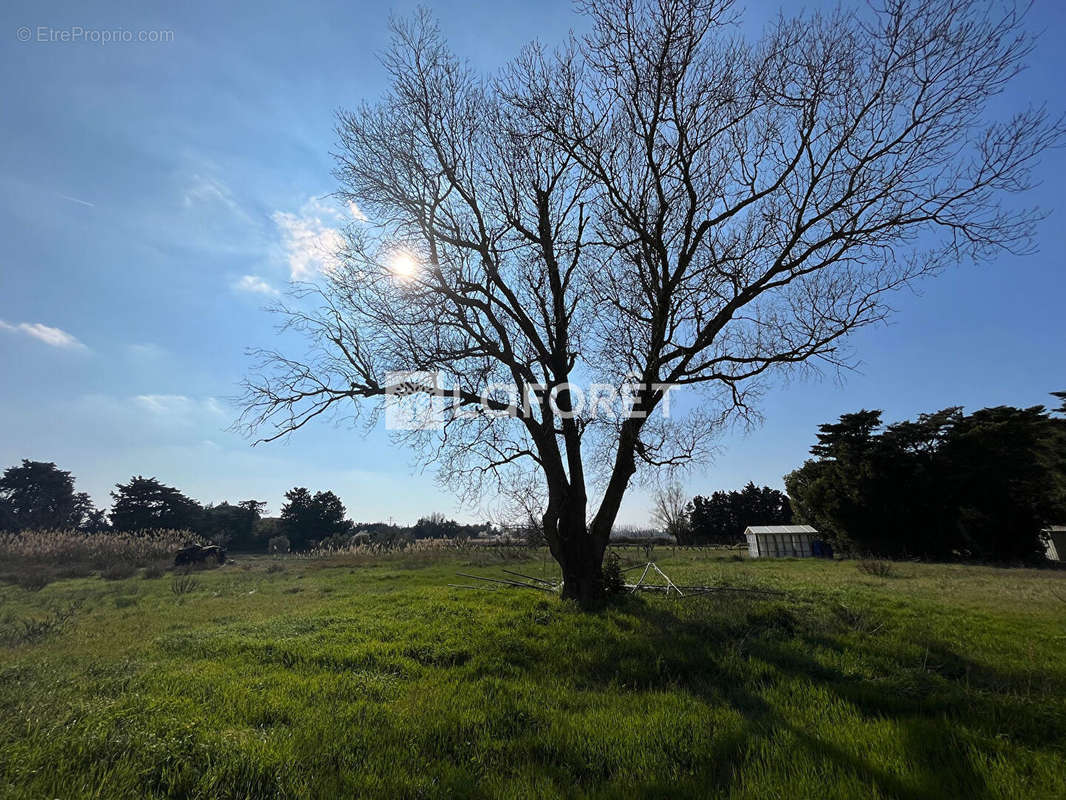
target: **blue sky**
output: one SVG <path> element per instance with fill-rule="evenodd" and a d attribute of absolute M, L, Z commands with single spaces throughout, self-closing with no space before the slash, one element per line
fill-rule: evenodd
<path fill-rule="evenodd" d="M 250 3 L 18 2 L 0 9 L 0 238 L 0 467 L 24 458 L 55 461 L 102 505 L 114 484 L 136 474 L 153 475 L 204 502 L 258 498 L 276 514 L 285 490 L 295 485 L 337 491 L 354 519 L 411 521 L 432 510 L 470 518 L 432 478 L 413 469 L 413 453 L 392 448 L 382 430 L 363 435 L 323 423 L 281 443 L 256 447 L 226 429 L 236 413 L 228 401 L 248 367 L 244 347 L 278 344 L 265 303 L 294 275 L 316 268 L 307 255 L 342 221 L 330 201 L 334 112 L 380 94 L 384 78 L 375 56 L 385 45 L 388 12 L 409 12 L 414 5 L 355 2 Z M 864 364 L 856 373 L 777 384 L 763 402 L 764 425 L 724 436 L 719 457 L 685 481 L 691 493 L 741 486 L 749 479 L 774 486 L 804 459 L 818 424 L 859 408 L 883 408 L 889 421 L 950 405 L 1038 404 L 1066 385 L 1064 176 L 1066 151 L 1047 153 L 1032 200 L 1052 213 L 1040 230 L 1040 254 L 1022 258 L 1004 255 L 991 265 L 961 267 L 894 299 L 897 312 L 888 325 L 862 331 L 851 340 Z M 577 22 L 567 2 L 429 2 L 454 48 L 478 67 L 494 70 L 531 37 L 556 42 Z M 1028 23 L 1043 35 L 1030 70 L 1017 80 L 1002 109 L 1046 100 L 1059 112 L 1066 54 L 1054 37 L 1066 21 L 1061 5 L 1039 1 Z M 78 26 L 86 31 L 164 32 L 158 42 L 47 42 Z M 754 32 L 779 8 L 776 2 L 748 2 L 745 29 Z M 623 508 L 623 522 L 647 521 L 647 496 L 635 491 Z M 18 41 L 21 27 L 30 28 L 30 42 Z"/>

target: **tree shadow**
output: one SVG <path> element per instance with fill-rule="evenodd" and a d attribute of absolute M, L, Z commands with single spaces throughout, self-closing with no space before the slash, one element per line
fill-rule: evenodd
<path fill-rule="evenodd" d="M 684 603 L 668 607 L 634 597 L 602 617 L 600 625 L 583 626 L 579 642 L 569 641 L 571 669 L 562 678 L 571 689 L 595 691 L 620 687 L 636 691 L 684 690 L 710 707 L 732 709 L 744 717 L 743 735 L 730 737 L 712 747 L 709 764 L 692 765 L 691 780 L 675 780 L 669 793 L 673 797 L 727 792 L 736 779 L 737 767 L 760 744 L 785 733 L 814 764 L 822 763 L 892 798 L 989 797 L 993 793 L 972 759 L 972 748 L 987 742 L 990 756 L 997 738 L 1040 750 L 1066 735 L 1056 711 L 1019 699 L 1027 677 L 1024 671 L 997 672 L 941 642 L 929 641 L 924 663 L 910 667 L 884 654 L 883 647 L 858 644 L 822 620 L 812 623 L 776 602 L 727 602 L 725 610 L 712 604 L 703 615 Z M 778 683 L 798 681 L 815 696 L 828 695 L 839 701 L 863 723 L 893 722 L 905 766 L 900 775 L 825 737 L 773 705 L 766 696 Z M 879 676 L 873 680 L 846 673 L 826 661 L 858 648 L 861 662 Z M 525 652 L 521 669 L 544 673 L 536 680 L 560 680 L 552 671 L 558 662 L 533 650 Z M 660 796 L 659 786 L 632 787 L 634 796 Z M 546 631 L 545 647 L 556 646 Z"/>

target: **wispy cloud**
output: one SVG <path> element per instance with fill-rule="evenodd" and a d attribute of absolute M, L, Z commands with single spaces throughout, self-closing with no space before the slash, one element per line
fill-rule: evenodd
<path fill-rule="evenodd" d="M 165 352 L 163 348 L 156 344 L 150 343 L 134 343 L 126 345 L 127 352 L 134 358 L 145 360 L 154 360 L 163 356 Z"/>
<path fill-rule="evenodd" d="M 342 208 L 318 198 L 310 198 L 297 213 L 277 211 L 271 216 L 280 233 L 287 256 L 292 280 L 305 280 L 322 271 L 328 271 L 338 264 L 338 255 L 343 249 L 345 240 L 340 228 L 353 220 L 365 221 L 366 217 L 354 203 L 348 205 L 346 215 Z"/>
<path fill-rule="evenodd" d="M 196 415 L 222 416 L 224 411 L 214 396 L 200 399 L 178 394 L 145 394 L 135 396 L 133 399 L 136 405 L 145 410 L 157 415 L 186 418 Z"/>
<path fill-rule="evenodd" d="M 254 275 L 245 275 L 232 284 L 232 288 L 236 291 L 269 296 L 277 296 L 280 294 L 279 290 L 261 277 Z"/>
<path fill-rule="evenodd" d="M 215 207 L 221 206 L 240 219 L 250 221 L 248 214 L 234 196 L 228 185 L 220 179 L 194 172 L 187 180 L 183 195 L 183 203 L 186 208 L 193 208 L 198 206 Z"/>
<path fill-rule="evenodd" d="M 91 208 L 95 208 L 95 204 L 78 198 L 63 194 L 57 194 L 62 199 L 75 203 Z"/>
<path fill-rule="evenodd" d="M 190 407 L 192 402 L 190 398 L 184 395 L 170 394 L 147 394 L 134 396 L 134 402 L 141 407 L 151 412 L 160 414 L 184 411 Z"/>
<path fill-rule="evenodd" d="M 27 335 L 53 347 L 76 350 L 87 350 L 88 348 L 74 336 L 60 329 L 39 323 L 24 323 L 12 324 L 0 319 L 0 330 Z"/>
<path fill-rule="evenodd" d="M 56 428 L 77 430 L 76 439 L 86 445 L 98 446 L 103 454 L 121 452 L 151 453 L 154 447 L 164 446 L 197 447 L 200 440 L 211 439 L 225 446 L 224 431 L 232 421 L 233 412 L 212 396 L 158 393 L 137 395 L 121 394 L 88 393 L 59 399 L 66 413 L 55 421 Z"/>

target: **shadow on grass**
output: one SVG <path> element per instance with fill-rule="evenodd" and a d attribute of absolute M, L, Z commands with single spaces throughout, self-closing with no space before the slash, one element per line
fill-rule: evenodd
<path fill-rule="evenodd" d="M 730 791 L 744 762 L 755 752 L 775 752 L 787 739 L 798 762 L 846 775 L 884 796 L 901 798 L 990 797 L 994 795 L 974 760 L 996 758 L 1005 742 L 1044 751 L 1066 737 L 1060 715 L 1031 698 L 1032 672 L 998 672 L 937 641 L 926 641 L 924 659 L 913 664 L 893 648 L 891 633 L 855 620 L 792 610 L 779 602 L 691 600 L 669 606 L 629 597 L 612 610 L 594 616 L 591 624 L 579 625 L 576 638 L 560 643 L 547 633 L 536 642 L 517 634 L 501 637 L 482 665 L 516 674 L 534 673 L 536 682 L 562 680 L 575 690 L 684 691 L 710 707 L 736 710 L 744 718 L 743 733 L 717 740 L 702 763 L 691 765 L 670 785 L 669 796 L 706 796 Z M 815 708 L 798 709 L 806 696 L 810 702 L 843 707 L 841 726 L 850 726 L 859 742 L 870 725 L 890 723 L 898 756 L 889 769 L 863 754 L 863 745 L 843 746 L 849 732 L 818 716 Z M 663 796 L 661 786 L 631 786 L 633 796 Z M 555 753 L 553 758 L 581 767 L 585 753 Z M 857 656 L 862 670 L 846 672 L 834 664 Z M 553 654 L 560 649 L 569 655 L 565 665 Z M 1060 689 L 1055 679 L 1043 691 Z"/>

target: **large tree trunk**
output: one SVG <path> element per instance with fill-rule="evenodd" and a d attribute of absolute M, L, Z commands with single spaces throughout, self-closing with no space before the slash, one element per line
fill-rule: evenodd
<path fill-rule="evenodd" d="M 563 578 L 563 598 L 575 600 L 584 607 L 594 607 L 601 604 L 606 597 L 602 569 L 606 538 L 595 536 L 586 524 L 584 496 L 572 497 L 551 503 L 544 517 L 544 529 L 551 553 L 561 567 Z"/>
<path fill-rule="evenodd" d="M 600 546 L 582 525 L 582 529 L 573 531 L 571 535 L 561 539 L 556 557 L 562 569 L 563 577 L 563 598 L 575 600 L 584 607 L 596 606 L 604 601 L 606 596 L 602 567 L 604 548 Z"/>
<path fill-rule="evenodd" d="M 611 478 L 597 514 L 590 524 L 586 522 L 587 500 L 582 483 L 577 491 L 560 478 L 559 474 L 546 470 L 549 487 L 549 504 L 543 519 L 545 535 L 552 554 L 560 565 L 563 576 L 563 598 L 576 600 L 584 608 L 597 608 L 607 598 L 602 567 L 604 556 L 624 492 L 635 469 L 633 447 L 642 424 L 642 419 L 633 419 L 625 424 Z M 580 474 L 580 461 L 571 461 L 571 472 Z M 568 452 L 580 452 L 578 448 Z"/>

